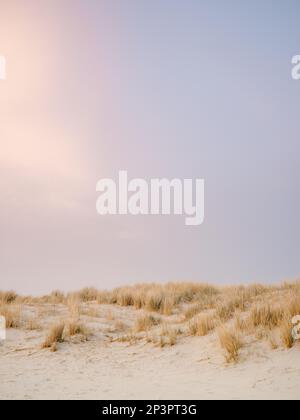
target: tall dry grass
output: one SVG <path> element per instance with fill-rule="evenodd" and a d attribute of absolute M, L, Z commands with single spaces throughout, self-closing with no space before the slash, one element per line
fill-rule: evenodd
<path fill-rule="evenodd" d="M 290 291 L 286 299 L 286 312 L 289 316 L 293 318 L 295 316 L 300 315 L 300 288 L 295 288 Z"/>
<path fill-rule="evenodd" d="M 137 309 L 144 309 L 151 312 L 157 312 L 166 315 L 171 315 L 176 307 L 182 303 L 188 303 L 203 299 L 203 297 L 214 296 L 218 293 L 218 288 L 204 284 L 184 283 L 169 283 L 165 285 L 151 284 L 142 284 L 134 286 L 123 287 L 115 289 L 112 292 L 98 293 L 98 302 L 104 303 L 115 304 L 122 306 L 133 306 Z"/>
<path fill-rule="evenodd" d="M 289 349 L 293 347 L 294 343 L 294 339 L 292 334 L 292 330 L 293 326 L 290 317 L 285 317 L 283 321 L 281 322 L 280 327 L 280 336 L 283 344 L 285 348 Z"/>
<path fill-rule="evenodd" d="M 236 312 L 243 312 L 249 309 L 254 298 L 258 296 L 260 293 L 264 293 L 265 289 L 258 287 L 258 284 L 253 286 L 245 287 L 237 287 L 225 288 L 224 293 L 221 300 L 217 303 L 216 308 L 218 318 L 223 322 L 227 322 L 229 320 L 234 316 Z"/>
<path fill-rule="evenodd" d="M 66 337 L 85 335 L 81 314 L 94 318 L 103 316 L 99 305 L 105 304 L 123 306 L 125 317 L 127 312 L 126 307 L 143 310 L 145 314 L 129 320 L 128 326 L 115 322 L 114 333 L 127 329 L 138 333 L 135 337 L 133 333 L 126 336 L 131 337 L 130 342 L 150 338 L 149 330 L 157 336 L 149 340 L 161 346 L 174 345 L 180 338 L 174 325 L 182 327 L 185 335 L 205 336 L 222 324 L 226 326 L 218 330 L 219 339 L 229 361 L 237 360 L 241 344 L 240 336 L 253 336 L 260 340 L 268 340 L 272 348 L 281 345 L 287 348 L 293 347 L 291 318 L 300 314 L 300 281 L 286 283 L 276 286 L 265 286 L 257 284 L 247 286 L 217 287 L 205 284 L 195 283 L 143 284 L 117 288 L 111 291 L 100 291 L 91 287 L 67 295 L 59 291 L 38 298 L 17 296 L 15 292 L 0 292 L 0 314 L 6 316 L 8 328 L 20 328 L 33 329 L 38 328 L 38 323 L 21 318 L 20 305 L 38 305 L 38 310 L 42 309 L 47 311 L 47 316 L 71 318 L 72 324 L 65 323 L 61 338 L 59 332 L 59 324 L 51 328 L 45 341 L 46 346 L 55 349 L 58 342 Z M 112 306 L 105 317 L 110 321 L 115 321 L 117 311 Z M 161 332 L 157 327 L 162 323 Z M 65 313 L 67 308 L 69 314 Z"/>
<path fill-rule="evenodd" d="M 207 314 L 204 314 L 197 316 L 190 321 L 189 326 L 189 331 L 192 336 L 205 336 L 210 332 L 216 327 L 216 319 L 214 315 Z"/>
<path fill-rule="evenodd" d="M 243 343 L 239 334 L 234 328 L 229 328 L 223 325 L 224 326 L 219 327 L 218 332 L 219 340 L 221 347 L 225 352 L 225 358 L 228 363 L 233 362 L 237 362 L 239 358 L 239 354 L 242 347 L 243 347 Z"/>
<path fill-rule="evenodd" d="M 78 335 L 81 336 L 81 340 L 83 341 L 87 341 L 90 334 L 90 332 L 89 330 L 83 323 L 78 321 L 79 320 L 70 320 L 66 326 L 66 334 L 67 334 L 71 337 Z"/>
<path fill-rule="evenodd" d="M 270 329 L 274 329 L 272 328 L 278 327 L 283 320 L 285 316 L 285 312 L 283 306 L 279 305 L 274 306 L 269 303 L 264 303 L 266 304 L 257 305 L 252 308 L 250 314 L 250 321 L 253 327 L 264 327 Z"/>
<path fill-rule="evenodd" d="M 57 343 L 61 343 L 65 340 L 64 339 L 65 322 L 61 321 L 57 323 L 52 325 L 43 343 L 42 344 L 42 348 L 51 348 L 56 350 L 56 347 Z"/>

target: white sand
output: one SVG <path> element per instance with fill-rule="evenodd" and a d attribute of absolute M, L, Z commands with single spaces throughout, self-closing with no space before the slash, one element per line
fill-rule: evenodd
<path fill-rule="evenodd" d="M 226 366 L 214 333 L 204 338 L 181 337 L 174 347 L 157 348 L 143 341 L 133 345 L 121 343 L 110 343 L 108 339 L 107 324 L 114 321 L 93 320 L 94 335 L 89 342 L 77 344 L 63 343 L 58 346 L 58 351 L 54 353 L 39 348 L 45 332 L 37 331 L 9 330 L 6 342 L 0 346 L 0 399 L 300 399 L 300 343 L 289 351 L 282 349 L 271 351 L 267 344 L 258 342 L 254 339 L 243 349 L 240 362 L 233 366 Z M 133 311 L 126 308 L 116 308 L 118 319 L 129 319 L 133 317 Z"/>

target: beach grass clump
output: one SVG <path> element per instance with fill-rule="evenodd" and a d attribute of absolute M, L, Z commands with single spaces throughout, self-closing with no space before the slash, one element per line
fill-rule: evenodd
<path fill-rule="evenodd" d="M 227 363 L 236 362 L 238 361 L 241 348 L 243 347 L 242 341 L 238 331 L 233 328 L 229 328 L 223 325 L 224 326 L 219 327 L 218 332 L 219 341 L 222 349 L 225 351 L 225 358 Z"/>
<path fill-rule="evenodd" d="M 65 326 L 66 326 L 64 321 L 59 321 L 59 322 L 52 325 L 43 343 L 42 342 L 42 347 L 43 349 L 47 348 L 51 348 L 54 346 L 56 347 L 57 343 L 61 343 L 64 342 L 64 334 Z"/>

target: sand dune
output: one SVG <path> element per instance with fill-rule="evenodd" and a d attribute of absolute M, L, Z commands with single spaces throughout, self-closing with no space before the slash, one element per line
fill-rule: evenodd
<path fill-rule="evenodd" d="M 299 287 L 265 290 L 262 295 L 249 297 L 243 308 L 235 310 L 222 324 L 231 331 L 238 331 L 242 343 L 236 360 L 229 363 L 225 349 L 220 346 L 218 323 L 209 329 L 194 335 L 190 324 L 203 315 L 211 315 L 214 320 L 223 312 L 215 305 L 192 316 L 195 311 L 195 298 L 190 302 L 180 302 L 167 314 L 127 306 L 89 301 L 79 303 L 77 321 L 86 328 L 72 334 L 68 333 L 70 320 L 75 318 L 76 303 L 51 303 L 43 301 L 22 302 L 17 300 L 6 305 L 18 310 L 19 324 L 7 330 L 7 340 L 0 345 L 0 399 L 300 399 L 300 342 L 295 342 L 287 349 L 282 338 L 281 323 L 271 329 L 257 326 L 253 329 L 247 323 L 256 304 L 264 305 L 269 302 L 287 303 L 291 293 L 298 299 Z M 55 349 L 41 347 L 52 325 L 62 321 L 65 323 L 64 338 L 56 344 Z M 221 298 L 227 291 L 217 295 L 218 305 Z"/>

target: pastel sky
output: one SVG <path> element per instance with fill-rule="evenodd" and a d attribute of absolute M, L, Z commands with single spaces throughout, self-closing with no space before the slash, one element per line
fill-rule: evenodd
<path fill-rule="evenodd" d="M 271 282 L 299 277 L 300 199 L 300 142 L 299 138 L 300 82 L 291 78 L 291 58 L 300 52 L 300 1 L 258 0 L 250 1 L 194 0 L 0 0 L 0 54 L 7 59 L 7 81 L 0 81 L 0 289 L 15 289 L 21 293 L 45 293 L 55 289 L 72 290 L 91 285 L 104 289 L 135 282 L 188 280 L 220 283 Z M 100 217 L 96 212 L 96 183 L 102 177 L 116 178 L 121 169 L 127 170 L 130 178 L 204 178 L 206 182 L 206 220 L 201 227 L 187 227 L 180 216 L 118 216 Z"/>

